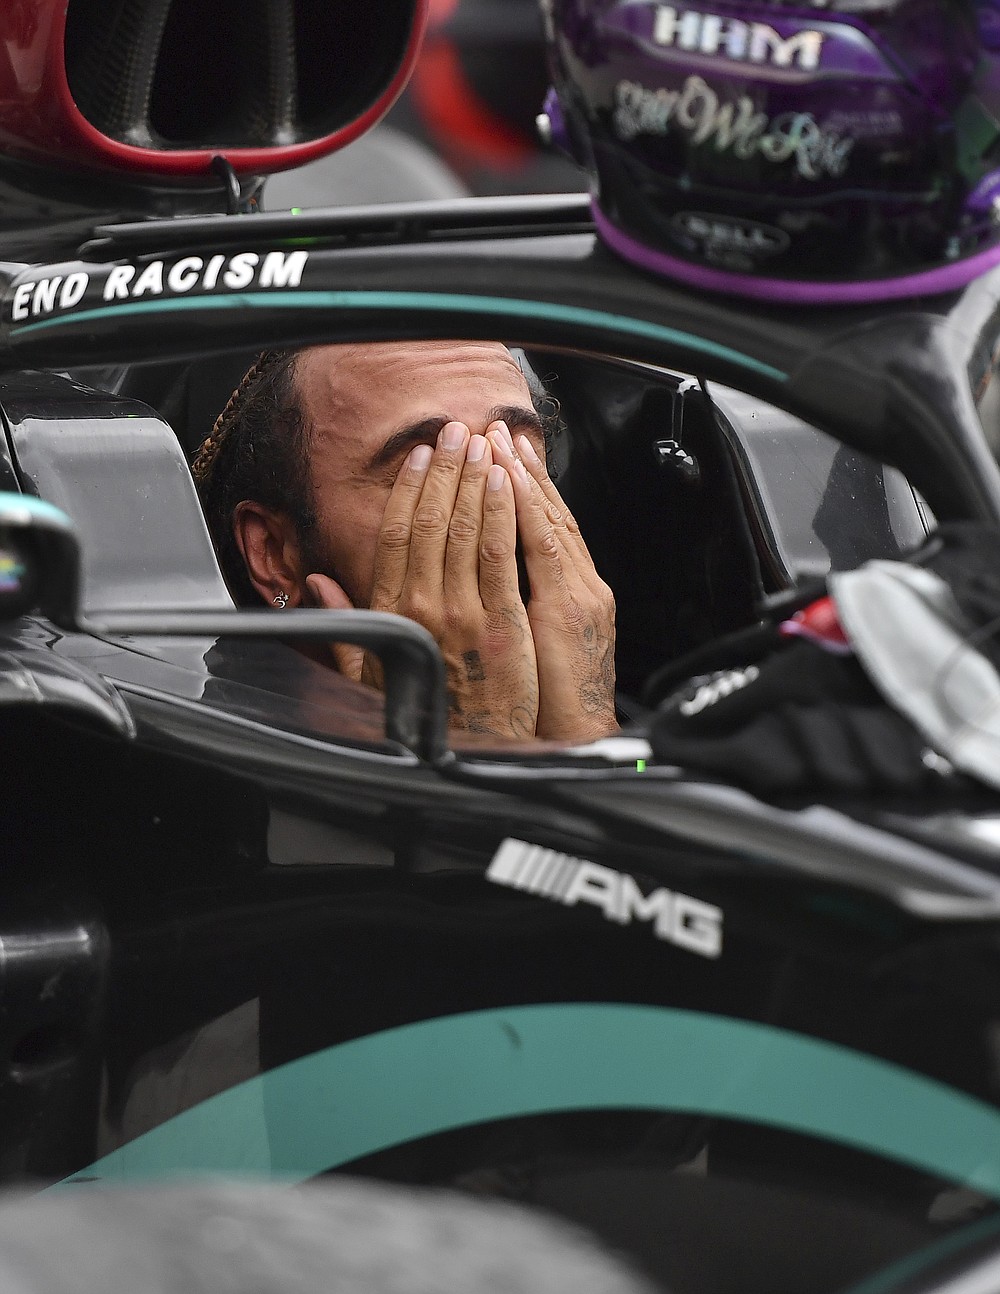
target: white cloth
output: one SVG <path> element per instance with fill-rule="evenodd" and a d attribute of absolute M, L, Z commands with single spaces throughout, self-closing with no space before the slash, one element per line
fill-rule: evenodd
<path fill-rule="evenodd" d="M 933 748 L 957 768 L 1000 790 L 1000 675 L 981 651 L 947 584 L 934 573 L 906 563 L 877 560 L 854 571 L 831 574 L 827 580 L 843 626 L 860 661 L 877 689 L 893 707 L 908 718 Z"/>

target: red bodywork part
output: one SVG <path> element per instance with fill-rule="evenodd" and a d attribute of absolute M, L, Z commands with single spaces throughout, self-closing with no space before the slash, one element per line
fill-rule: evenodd
<path fill-rule="evenodd" d="M 83 115 L 71 92 L 66 63 L 67 0 L 0 0 L 0 154 L 57 168 L 110 172 L 135 180 L 144 175 L 163 181 L 208 176 L 213 158 L 222 154 L 241 175 L 261 175 L 298 167 L 347 145 L 374 125 L 394 103 L 410 76 L 426 25 L 429 0 L 412 0 L 410 24 L 402 57 L 372 98 L 351 120 L 328 133 L 290 143 L 263 147 L 206 146 L 202 147 L 145 147 L 115 139 L 101 132 Z M 359 22 L 366 11 L 359 7 Z"/>

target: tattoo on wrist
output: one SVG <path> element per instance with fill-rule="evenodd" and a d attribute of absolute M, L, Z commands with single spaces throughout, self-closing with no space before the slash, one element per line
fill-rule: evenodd
<path fill-rule="evenodd" d="M 509 730 L 504 730 L 496 715 L 488 711 L 478 711 L 465 715 L 460 727 L 467 731 L 490 736 L 503 740 L 532 738 L 535 734 L 535 713 L 527 706 L 515 706 L 510 715 L 509 722 Z"/>

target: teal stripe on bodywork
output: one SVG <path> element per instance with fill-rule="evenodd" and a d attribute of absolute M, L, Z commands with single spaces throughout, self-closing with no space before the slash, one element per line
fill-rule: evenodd
<path fill-rule="evenodd" d="M 561 1111 L 615 1108 L 714 1115 L 785 1129 L 856 1147 L 1000 1198 L 1000 1111 L 935 1081 L 869 1056 L 768 1026 L 682 1010 L 613 1004 L 551 1004 L 492 1010 L 428 1020 L 356 1039 L 289 1063 L 209 1099 L 114 1151 L 73 1177 L 127 1181 L 201 1172 L 261 1174 L 299 1181 L 363 1156 L 437 1133 L 500 1119 Z"/>
<path fill-rule="evenodd" d="M 593 309 L 502 297 L 441 293 L 384 291 L 266 291 L 123 302 L 119 305 L 89 309 L 33 323 L 12 325 L 12 337 L 21 337 L 65 324 L 79 324 L 113 317 L 167 312 L 225 308 L 264 307 L 342 310 L 356 308 L 368 309 L 485 312 L 509 318 L 542 319 L 587 327 L 607 328 L 671 345 L 680 345 L 743 368 L 774 381 L 787 381 L 787 373 L 731 348 L 671 327 Z"/>
<path fill-rule="evenodd" d="M 1000 1232 L 1000 1219 L 995 1214 L 950 1233 L 932 1244 L 904 1257 L 846 1290 L 842 1294 L 891 1294 L 899 1289 L 903 1283 L 924 1272 L 934 1264 L 969 1249 L 979 1241 L 997 1236 Z M 966 1286 L 967 1293 L 971 1287 Z"/>
<path fill-rule="evenodd" d="M 74 524 L 67 514 L 47 501 L 23 494 L 4 491 L 0 493 L 0 516 L 7 518 L 12 511 L 15 516 L 19 513 L 42 521 L 55 523 L 60 529 L 71 530 Z"/>

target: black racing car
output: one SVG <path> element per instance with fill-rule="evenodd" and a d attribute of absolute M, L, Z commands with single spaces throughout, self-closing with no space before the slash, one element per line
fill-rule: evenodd
<path fill-rule="evenodd" d="M 995 388 L 1000 272 L 952 295 L 888 307 L 798 311 L 703 298 L 628 269 L 597 242 L 583 195 L 260 214 L 257 175 L 343 141 L 366 104 L 390 99 L 420 29 L 421 6 L 392 4 L 377 43 L 348 45 L 359 84 L 332 116 L 312 80 L 328 68 L 310 51 L 295 102 L 258 107 L 262 52 L 229 40 L 221 8 L 163 3 L 150 66 L 127 61 L 130 7 L 70 2 L 3 7 L 9 65 L 0 107 L 6 151 L 0 349 L 0 633 L 2 912 L 0 919 L 0 1181 L 73 1190 L 211 1171 L 301 1180 L 337 1171 L 513 1198 L 586 1223 L 677 1291 L 934 1290 L 996 1261 L 1000 1219 L 1000 814 L 996 793 L 960 776 L 922 797 L 815 791 L 765 801 L 733 782 L 656 759 L 648 718 L 684 677 L 732 663 L 733 640 L 829 573 L 917 546 L 937 520 L 1000 521 Z M 584 746 L 458 744 L 447 732 L 441 655 L 419 626 L 369 613 L 236 610 L 220 573 L 187 464 L 246 365 L 262 347 L 324 341 L 450 336 L 504 339 L 561 401 L 558 480 L 618 601 L 622 735 Z M 295 643 L 340 637 L 378 650 L 387 671 L 384 697 L 308 660 Z M 348 6 L 300 6 L 312 49 L 338 50 Z M 222 87 L 185 106 L 176 69 L 187 51 Z"/>

